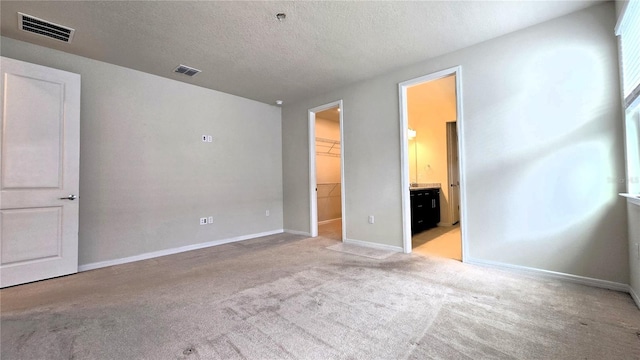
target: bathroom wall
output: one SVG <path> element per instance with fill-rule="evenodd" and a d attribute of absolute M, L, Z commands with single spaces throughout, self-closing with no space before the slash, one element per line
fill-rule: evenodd
<path fill-rule="evenodd" d="M 447 153 L 446 122 L 457 121 L 456 109 L 455 76 L 449 76 L 444 78 L 431 81 L 414 86 L 407 89 L 408 122 L 410 128 L 416 130 L 416 138 L 409 141 L 409 151 L 410 179 L 417 179 L 416 183 L 441 183 L 440 199 L 441 215 L 441 224 L 452 224 L 449 212 L 449 189 Z M 417 164 L 415 160 L 417 154 Z"/>

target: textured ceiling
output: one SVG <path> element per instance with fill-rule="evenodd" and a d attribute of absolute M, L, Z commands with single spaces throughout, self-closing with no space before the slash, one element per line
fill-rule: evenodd
<path fill-rule="evenodd" d="M 454 1 L 439 2 L 357 1 L 337 2 L 315 1 L 268 1 L 254 2 L 182 1 L 178 2 L 128 1 L 16 2 L 3 0 L 0 4 L 1 35 L 24 41 L 272 104 L 278 99 L 291 102 L 326 92 L 345 85 L 450 52 L 591 6 L 599 1 Z M 66 44 L 16 29 L 18 11 L 76 29 L 73 42 Z M 193 78 L 171 73 L 179 63 L 204 70 Z M 288 16 L 283 22 L 278 21 L 274 15 L 283 12 Z"/>

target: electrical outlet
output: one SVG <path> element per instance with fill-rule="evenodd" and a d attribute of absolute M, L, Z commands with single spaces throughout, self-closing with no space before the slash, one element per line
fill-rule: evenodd
<path fill-rule="evenodd" d="M 266 217 L 270 216 L 270 211 L 268 210 L 265 211 L 265 216 L 268 216 Z"/>
<path fill-rule="evenodd" d="M 214 223 L 213 222 L 213 216 L 209 216 L 208 219 L 208 224 Z"/>
<path fill-rule="evenodd" d="M 213 137 L 210 135 L 208 135 L 207 138 L 207 142 L 211 143 L 213 141 Z"/>
<path fill-rule="evenodd" d="M 205 217 L 201 218 L 200 219 L 200 225 L 206 225 L 207 223 L 207 218 Z"/>
<path fill-rule="evenodd" d="M 373 215 L 369 215 L 371 216 L 368 216 L 368 223 L 370 224 L 374 224 L 375 220 Z"/>

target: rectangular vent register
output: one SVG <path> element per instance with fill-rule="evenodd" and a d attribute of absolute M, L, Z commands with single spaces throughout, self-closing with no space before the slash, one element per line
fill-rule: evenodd
<path fill-rule="evenodd" d="M 193 76 L 201 72 L 202 71 L 185 65 L 180 64 L 174 71 L 174 72 L 182 74 L 189 76 Z"/>
<path fill-rule="evenodd" d="M 30 32 L 44 36 L 67 43 L 71 42 L 75 31 L 75 29 L 58 24 L 26 14 L 19 12 L 19 28 L 24 31 Z"/>

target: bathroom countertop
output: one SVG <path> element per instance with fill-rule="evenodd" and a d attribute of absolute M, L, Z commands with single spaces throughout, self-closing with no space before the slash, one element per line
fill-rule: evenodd
<path fill-rule="evenodd" d="M 439 183 L 420 183 L 410 186 L 410 190 L 416 190 L 435 189 L 439 189 L 441 188 L 441 184 Z"/>

